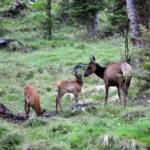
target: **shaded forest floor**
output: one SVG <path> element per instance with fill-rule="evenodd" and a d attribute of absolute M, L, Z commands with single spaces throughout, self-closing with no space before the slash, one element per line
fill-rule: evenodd
<path fill-rule="evenodd" d="M 42 107 L 50 111 L 55 111 L 55 97 L 57 92 L 55 85 L 59 80 L 67 80 L 73 79 L 73 67 L 78 63 L 88 63 L 90 55 L 95 55 L 98 63 L 104 65 L 110 62 L 120 61 L 124 48 L 124 39 L 121 37 L 117 38 L 113 37 L 105 39 L 89 40 L 90 41 L 85 40 L 81 37 L 82 29 L 79 29 L 71 27 L 54 28 L 53 33 L 53 37 L 52 41 L 43 39 L 43 33 L 38 21 L 37 16 L 40 14 L 34 13 L 29 13 L 24 17 L 20 17 L 11 19 L 3 18 L 5 25 L 5 34 L 1 37 L 16 39 L 20 40 L 30 51 L 27 53 L 23 53 L 19 51 L 13 52 L 9 50 L 15 45 L 11 44 L 9 48 L 0 49 L 0 102 L 4 104 L 14 113 L 22 113 L 24 109 L 23 92 L 22 86 L 23 87 L 25 83 L 30 83 L 37 87 L 41 97 L 41 103 Z M 50 118 L 42 117 L 37 118 L 33 111 L 30 118 L 30 119 L 21 124 L 13 124 L 2 119 L 0 119 L 0 149 L 15 149 L 32 147 L 32 149 L 49 149 L 53 150 L 60 149 L 64 150 L 77 149 L 122 149 L 126 147 L 128 149 L 142 147 L 150 147 L 150 109 L 148 105 L 141 105 L 135 97 L 137 89 L 134 84 L 134 78 L 129 91 L 129 99 L 127 108 L 123 109 L 119 103 L 116 89 L 111 88 L 109 96 L 109 100 L 112 101 L 108 106 L 98 105 L 89 108 L 84 111 L 77 110 L 72 112 L 71 108 L 73 101 L 69 95 L 65 96 L 62 101 L 63 110 L 60 114 Z M 84 78 L 84 89 L 79 98 L 81 103 L 93 102 L 93 103 L 98 101 L 102 104 L 105 95 L 103 81 L 94 75 L 88 78 Z"/>

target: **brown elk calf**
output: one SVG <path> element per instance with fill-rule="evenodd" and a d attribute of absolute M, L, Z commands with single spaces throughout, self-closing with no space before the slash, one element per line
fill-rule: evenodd
<path fill-rule="evenodd" d="M 84 74 L 85 78 L 86 77 L 94 73 L 95 74 L 99 77 L 103 79 L 105 84 L 105 93 L 106 91 L 105 100 L 105 104 L 107 104 L 108 94 L 110 85 L 111 86 L 116 86 L 118 90 L 118 93 L 120 101 L 122 104 L 121 100 L 120 89 L 121 89 L 125 96 L 124 99 L 124 108 L 126 105 L 127 101 L 128 89 L 130 85 L 130 83 L 132 76 L 132 69 L 130 65 L 126 62 L 116 63 L 110 64 L 105 67 L 100 66 L 100 65 L 95 62 L 95 57 L 94 57 L 90 59 L 90 63 L 89 63 L 87 68 Z"/>
<path fill-rule="evenodd" d="M 24 100 L 25 104 L 24 106 L 26 117 L 28 117 L 30 111 L 30 107 L 32 107 L 37 115 L 38 116 L 42 115 L 45 111 L 45 109 L 42 110 L 40 104 L 40 98 L 38 93 L 36 89 L 32 85 L 28 84 L 27 83 L 24 87 Z"/>
<path fill-rule="evenodd" d="M 58 93 L 56 99 L 56 112 L 59 112 L 61 109 L 61 99 L 65 93 L 72 93 L 74 95 L 75 101 L 77 104 L 78 102 L 78 98 L 80 91 L 81 93 L 83 83 L 82 76 L 75 72 L 74 77 L 75 75 L 75 80 L 69 81 L 61 81 L 57 83 Z"/>

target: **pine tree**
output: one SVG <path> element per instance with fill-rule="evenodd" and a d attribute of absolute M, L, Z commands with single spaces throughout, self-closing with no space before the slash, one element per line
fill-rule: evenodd
<path fill-rule="evenodd" d="M 104 7 L 104 5 L 103 0 L 73 0 L 72 5 L 72 12 L 73 16 L 78 22 L 79 23 L 85 25 L 87 29 L 88 35 L 93 38 L 94 36 L 95 38 L 97 33 L 98 19 L 98 13 L 100 9 L 101 11 Z"/>
<path fill-rule="evenodd" d="M 112 26 L 113 30 L 113 32 L 125 33 L 124 32 L 124 30 L 128 23 L 128 19 L 126 11 L 126 4 L 124 0 L 111 0 L 113 1 L 108 1 L 107 4 L 108 19 L 110 22 Z"/>

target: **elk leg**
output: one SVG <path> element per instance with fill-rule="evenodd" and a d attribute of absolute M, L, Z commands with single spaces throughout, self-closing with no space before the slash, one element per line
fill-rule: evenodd
<path fill-rule="evenodd" d="M 58 95 L 56 98 L 56 111 L 57 113 L 60 112 L 61 109 L 60 104 L 60 99 Z"/>
<path fill-rule="evenodd" d="M 25 113 L 26 117 L 28 117 L 30 109 L 30 107 L 28 103 L 27 105 L 27 101 L 28 100 L 24 99 L 25 103 L 24 105 Z"/>
<path fill-rule="evenodd" d="M 58 112 L 58 97 L 56 97 L 56 112 Z"/>
<path fill-rule="evenodd" d="M 122 83 L 121 89 L 124 94 L 124 109 L 126 107 L 127 101 L 128 90 L 125 82 L 123 85 Z"/>
<path fill-rule="evenodd" d="M 128 95 L 128 91 L 130 84 L 131 80 L 128 80 L 126 83 L 126 92 Z"/>
<path fill-rule="evenodd" d="M 75 100 L 76 105 L 78 102 L 78 94 L 76 93 L 74 94 Z"/>
<path fill-rule="evenodd" d="M 64 92 L 63 94 L 59 88 L 58 93 L 58 94 L 56 98 L 56 112 L 60 112 L 61 110 L 61 99 L 64 94 Z"/>
<path fill-rule="evenodd" d="M 105 106 L 107 104 L 108 98 L 109 86 L 107 85 L 105 85 L 105 93 L 106 91 L 105 96 Z"/>
<path fill-rule="evenodd" d="M 126 86 L 125 93 L 124 104 L 124 108 L 125 108 L 127 103 L 128 97 L 128 88 Z"/>
<path fill-rule="evenodd" d="M 124 109 L 126 106 L 128 97 L 127 94 L 128 96 L 127 92 L 128 93 L 126 89 L 123 93 L 124 93 Z"/>
<path fill-rule="evenodd" d="M 118 94 L 121 105 L 122 105 L 122 103 L 120 91 L 120 87 L 118 86 L 117 85 Z"/>
<path fill-rule="evenodd" d="M 125 95 L 124 102 L 124 109 L 126 107 L 127 101 L 128 97 L 127 99 L 127 95 Z"/>
<path fill-rule="evenodd" d="M 27 113 L 27 103 L 25 97 L 24 99 L 24 109 L 26 115 Z"/>
<path fill-rule="evenodd" d="M 27 118 L 29 116 L 30 108 L 30 104 L 27 104 L 26 115 Z"/>
<path fill-rule="evenodd" d="M 56 112 L 58 113 L 60 111 L 59 106 L 59 100 L 60 102 L 59 97 L 60 89 L 58 89 L 58 93 L 56 99 Z"/>
<path fill-rule="evenodd" d="M 128 97 L 128 89 L 130 85 L 130 81 L 132 80 L 128 80 L 126 83 L 125 87 L 124 88 L 124 92 L 125 96 L 124 101 L 124 108 L 125 108 L 127 103 Z"/>
<path fill-rule="evenodd" d="M 41 107 L 39 101 L 37 101 L 33 107 L 32 107 L 36 114 L 38 116 L 42 115 Z"/>

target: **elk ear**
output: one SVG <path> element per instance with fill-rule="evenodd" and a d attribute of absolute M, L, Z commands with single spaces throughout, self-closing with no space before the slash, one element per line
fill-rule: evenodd
<path fill-rule="evenodd" d="M 90 59 L 90 62 L 95 63 L 95 57 L 93 55 Z"/>
<path fill-rule="evenodd" d="M 78 74 L 77 70 L 74 70 L 74 72 L 72 74 L 76 77 Z"/>

